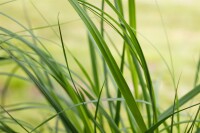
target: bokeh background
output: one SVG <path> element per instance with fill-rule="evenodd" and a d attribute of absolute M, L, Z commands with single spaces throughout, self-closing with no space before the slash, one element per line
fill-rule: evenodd
<path fill-rule="evenodd" d="M 169 46 L 170 46 L 176 85 L 180 76 L 180 81 L 178 87 L 178 93 L 180 97 L 193 88 L 194 79 L 197 65 L 200 54 L 200 7 L 199 9 L 200 1 L 198 0 L 136 0 L 137 30 L 137 35 L 147 61 L 155 88 L 158 100 L 158 102 L 163 110 L 173 102 L 174 94 L 175 90 L 173 85 L 172 78 L 163 59 L 164 58 L 172 71 Z M 90 72 L 91 65 L 89 61 L 89 54 L 85 27 L 76 13 L 69 4 L 67 0 L 17 0 L 9 2 L 6 0 L 0 0 L 0 11 L 16 20 L 26 27 L 32 30 L 43 42 L 58 60 L 62 62 L 63 58 L 61 51 L 62 49 L 57 45 L 60 45 L 60 41 L 58 36 L 57 18 L 59 14 L 64 40 L 67 47 Z M 26 102 L 46 102 L 33 84 L 13 77 L 4 96 L 5 98 L 5 104 L 10 104 Z M 10 72 L 16 66 L 6 61 L 0 61 L 0 92 L 2 95 L 2 91 L 8 78 L 5 74 Z M 17 32 L 22 35 L 27 35 L 23 28 L 11 20 L 0 14 L 0 26 L 11 30 Z M 107 32 L 114 40 L 119 38 L 109 26 L 104 27 L 107 31 Z M 70 67 L 77 72 L 81 72 L 75 64 L 73 60 L 69 56 Z M 38 120 L 31 115 L 21 112 L 26 119 L 30 119 L 37 124 Z M 121 52 L 122 40 L 118 39 L 119 44 L 115 43 L 116 46 Z M 91 15 L 92 19 L 98 23 L 98 17 Z M 20 70 L 16 73 L 22 76 L 27 76 Z M 34 115 L 39 115 L 44 113 L 33 112 Z M 116 50 L 112 52 L 117 55 Z M 122 0 L 126 3 L 127 3 L 127 0 Z M 129 80 L 128 75 L 126 80 Z M 127 7 L 125 3 L 125 10 Z M 112 45 L 110 48 L 113 49 Z"/>

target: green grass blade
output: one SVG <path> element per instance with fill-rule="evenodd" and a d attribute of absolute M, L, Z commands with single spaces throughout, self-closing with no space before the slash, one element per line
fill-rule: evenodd
<path fill-rule="evenodd" d="M 6 50 L 6 51 L 12 58 L 25 72 L 35 84 L 40 90 L 43 94 L 47 100 L 54 108 L 58 113 L 60 109 L 61 111 L 62 109 L 62 108 L 52 96 L 47 90 L 49 89 L 45 88 L 44 84 L 41 83 L 44 83 L 40 81 L 41 79 L 41 75 L 37 75 L 38 74 L 40 73 L 36 72 L 39 70 L 34 70 L 38 67 L 34 68 L 32 66 L 32 70 L 36 71 L 35 73 L 37 76 L 36 78 L 26 67 L 26 66 L 17 60 L 17 59 L 10 51 Z M 46 54 L 42 53 L 44 52 L 40 50 L 36 48 L 36 47 L 26 40 L 7 30 L 1 27 L 0 26 L 0 30 L 3 31 L 8 34 L 13 36 L 15 38 L 19 40 L 25 44 L 29 46 L 42 58 L 44 62 L 47 61 L 46 63 L 50 65 L 48 65 L 48 67 L 52 67 L 51 71 L 55 70 L 56 66 L 52 64 L 49 64 L 48 59 Z M 70 121 L 66 116 L 65 114 L 60 114 L 60 116 L 62 120 L 64 125 L 65 125 L 66 129 L 67 130 L 71 129 L 73 132 L 77 132 L 76 128 L 73 125 Z M 29 62 L 28 60 L 25 61 Z M 72 92 L 71 90 L 70 93 Z M 22 56 L 24 56 L 23 54 Z M 55 73 L 57 73 L 56 71 Z M 38 78 L 40 79 L 37 79 Z"/>
<path fill-rule="evenodd" d="M 190 133 L 192 133 L 194 128 L 195 123 L 200 112 L 200 105 L 199 107 L 194 118 L 192 123 L 187 132 L 188 133 L 192 132 Z"/>
<path fill-rule="evenodd" d="M 105 87 L 104 87 L 106 91 L 106 95 L 107 97 L 111 97 L 109 86 L 109 82 L 108 81 L 109 79 L 108 74 L 109 76 L 108 68 L 104 59 L 102 57 L 103 67 L 103 71 L 105 82 Z M 104 38 L 105 38 L 104 22 L 104 16 L 105 4 L 105 0 L 102 0 L 101 5 L 101 9 L 102 11 L 100 17 L 101 15 L 100 26 L 100 33 L 103 39 Z M 108 105 L 109 107 L 109 111 L 111 115 L 112 118 L 114 114 L 113 111 L 113 110 L 112 106 L 113 108 L 113 103 L 110 103 L 109 101 Z"/>
<path fill-rule="evenodd" d="M 20 126 L 25 132 L 29 133 L 29 131 L 19 122 L 7 111 L 4 107 L 0 105 L 0 106 L 4 112 L 7 112 L 5 113 L 9 115 L 8 116 Z"/>
<path fill-rule="evenodd" d="M 66 53 L 65 50 L 64 44 L 62 36 L 61 27 L 60 26 L 59 19 L 58 17 L 58 22 L 60 37 L 62 46 L 65 59 L 66 64 L 69 72 L 70 77 L 75 89 L 78 96 L 81 102 L 82 101 L 83 103 L 83 100 L 78 90 L 77 89 L 77 88 L 72 77 L 71 73 L 69 69 L 69 66 Z M 82 116 L 86 130 L 86 131 L 91 132 L 92 131 L 91 126 L 91 124 L 90 124 L 88 119 L 83 109 L 80 109 L 82 114 Z"/>
<path fill-rule="evenodd" d="M 95 47 L 95 43 L 93 39 L 89 33 L 87 33 L 88 38 L 88 42 L 89 46 L 90 56 L 92 67 L 92 72 L 93 76 L 94 84 L 96 88 L 94 91 L 97 96 L 98 96 L 99 90 L 100 92 L 99 88 L 100 90 L 99 86 L 99 82 L 98 71 L 98 61 L 96 56 Z M 85 6 L 83 3 L 83 8 L 87 14 L 87 9 L 86 11 Z"/>
<path fill-rule="evenodd" d="M 59 20 L 59 13 L 58 16 L 58 25 L 60 38 L 62 46 L 63 53 L 65 61 L 69 74 L 70 78 L 75 89 L 77 94 L 79 94 L 78 90 L 77 90 L 76 86 L 72 77 L 72 75 L 69 69 L 69 66 L 67 57 L 66 53 L 65 46 L 62 35 L 62 33 Z"/>
<path fill-rule="evenodd" d="M 93 101 L 89 101 L 81 103 L 75 104 L 67 108 L 62 110 L 62 111 L 59 112 L 54 115 L 53 115 L 44 121 L 34 128 L 31 132 L 34 132 L 35 130 L 43 125 L 49 121 L 53 119 L 62 113 L 73 109 L 74 108 L 76 108 L 80 106 L 85 106 L 83 105 L 92 103 L 94 104 L 98 102 L 98 100 L 92 100 Z M 105 114 L 105 116 L 109 121 L 110 126 L 111 126 L 116 133 L 120 133 L 120 131 L 115 124 L 115 123 L 110 117 L 104 109 L 104 107 L 103 109 L 100 105 L 99 107 L 99 111 L 101 111 L 104 116 Z M 125 101 L 121 99 L 117 99 L 113 98 L 114 99 L 110 99 L 102 100 L 100 98 L 100 101 L 110 101 L 112 102 L 120 100 L 121 101 Z M 104 132 L 102 128 L 101 130 Z M 93 99 L 92 96 L 90 97 Z"/>
<path fill-rule="evenodd" d="M 174 87 L 175 89 L 176 87 L 175 76 L 174 67 L 173 60 L 172 56 L 173 58 L 171 48 L 169 40 L 168 35 L 164 21 L 163 16 L 162 14 L 157 0 L 155 0 L 156 6 L 159 13 L 160 17 L 164 32 L 164 34 L 166 38 L 168 50 L 169 51 L 170 61 L 171 69 L 173 70 L 170 70 L 170 72 L 172 80 Z"/>
<path fill-rule="evenodd" d="M 126 39 L 128 39 L 130 40 L 126 42 L 130 45 L 127 46 L 129 46 L 131 51 L 134 56 L 135 53 L 135 57 L 138 57 L 139 58 L 138 61 L 139 62 L 141 63 L 141 68 L 142 66 L 143 70 L 145 77 L 147 85 L 148 91 L 149 89 L 149 94 L 151 99 L 152 105 L 153 114 L 154 122 L 158 121 L 157 120 L 157 116 L 156 103 L 154 93 L 154 89 L 152 83 L 151 78 L 147 64 L 142 50 L 140 45 L 132 29 L 126 22 L 121 15 L 110 2 L 111 1 L 106 0 L 107 4 L 113 9 L 120 19 L 124 25 L 124 28 L 125 26 L 127 30 L 130 35 L 130 37 L 126 36 L 125 40 Z"/>
<path fill-rule="evenodd" d="M 177 94 L 177 90 L 179 89 L 176 89 L 175 92 L 174 100 L 173 109 L 172 113 L 173 113 L 171 120 L 171 128 L 170 133 L 173 133 L 174 119 L 174 113 L 176 104 Z"/>
<path fill-rule="evenodd" d="M 78 60 L 79 59 L 75 58 L 72 54 L 72 56 L 76 63 L 79 67 L 88 81 L 91 87 L 91 89 L 92 87 L 94 91 L 95 87 L 89 75 L 86 70 L 83 66 Z"/>
<path fill-rule="evenodd" d="M 138 62 L 134 56 L 132 56 L 133 61 L 132 63 L 130 50 L 131 49 L 127 48 L 127 55 L 130 68 L 131 76 L 134 88 L 135 95 L 136 99 L 139 99 L 139 80 L 140 78 L 140 82 L 142 89 L 144 97 L 144 98 L 147 102 L 149 98 L 148 98 L 145 85 L 144 81 L 141 74 L 140 69 L 138 66 L 139 65 Z M 131 27 L 132 28 L 133 28 L 135 32 L 134 33 L 136 36 L 136 7 L 135 0 L 130 0 L 128 1 L 129 11 L 129 23 Z M 146 105 L 146 107 L 148 126 L 150 127 L 152 123 L 151 118 L 150 107 Z"/>
<path fill-rule="evenodd" d="M 139 87 L 138 89 L 139 84 L 137 72 L 136 68 L 134 63 L 132 63 L 130 55 L 131 55 L 129 49 L 127 49 L 127 52 L 128 60 L 130 68 L 131 76 L 134 88 L 135 95 L 136 99 L 139 99 Z M 136 31 L 136 9 L 135 0 L 130 0 L 128 1 L 129 11 L 129 23 L 132 28 Z M 136 36 L 136 32 L 134 32 L 135 34 Z M 135 57 L 133 56 L 132 56 L 133 58 Z M 136 61 L 135 63 L 137 63 Z"/>
<path fill-rule="evenodd" d="M 116 110 L 115 119 L 114 117 L 116 125 L 120 126 L 119 125 L 120 119 L 121 105 L 121 101 L 118 101 L 116 104 Z M 121 59 L 120 70 L 122 74 L 124 69 L 124 65 L 125 51 L 125 43 L 123 46 Z M 119 89 L 118 88 L 117 97 L 120 98 L 121 98 L 121 93 Z"/>
<path fill-rule="evenodd" d="M 198 82 L 200 73 L 200 56 L 198 61 L 196 73 L 194 82 L 194 86 L 196 86 Z"/>
<path fill-rule="evenodd" d="M 53 27 L 49 25 L 51 25 L 45 17 L 40 11 L 37 7 L 33 2 L 34 1 L 30 0 L 30 2 L 33 7 L 38 13 L 41 17 L 47 24 L 50 29 L 51 27 L 51 29 L 55 35 L 59 38 L 59 36 L 56 31 L 52 28 Z"/>
<path fill-rule="evenodd" d="M 129 23 L 131 27 L 135 30 L 136 30 L 136 7 L 135 0 L 128 0 L 129 12 Z M 136 32 L 135 33 L 136 35 Z"/>
<path fill-rule="evenodd" d="M 115 5 L 116 9 L 120 12 L 118 13 L 121 13 L 122 16 L 124 16 L 123 9 L 123 5 L 121 0 L 114 0 Z"/>
<path fill-rule="evenodd" d="M 137 133 L 137 130 L 138 127 L 133 117 L 131 114 L 130 110 L 127 108 L 126 108 L 129 121 L 131 130 L 133 133 Z M 135 127 L 137 126 L 137 128 Z"/>
<path fill-rule="evenodd" d="M 186 121 L 182 121 L 174 123 L 173 127 L 174 126 L 175 126 L 183 124 L 188 124 L 193 122 L 193 120 L 184 120 Z M 171 127 L 171 124 L 170 126 L 164 127 L 164 128 L 160 130 L 160 132 L 164 132 L 165 131 Z M 196 123 L 199 123 L 200 121 L 200 120 L 196 120 Z M 184 133 L 186 133 L 185 131 Z M 198 132 L 197 131 L 197 133 L 198 133 Z"/>
<path fill-rule="evenodd" d="M 105 82 L 104 80 L 104 82 L 99 93 L 99 94 L 96 107 L 94 119 L 95 119 L 96 121 L 98 112 L 100 101 L 100 100 L 103 89 Z M 96 133 L 96 124 L 94 122 L 94 133 Z"/>
<path fill-rule="evenodd" d="M 79 15 L 85 24 L 88 30 L 98 46 L 98 47 L 107 63 L 114 78 L 122 94 L 126 100 L 126 102 L 130 109 L 137 122 L 138 126 L 139 126 L 141 131 L 144 132 L 146 131 L 146 126 L 142 116 L 138 108 L 134 98 L 128 86 L 119 69 L 111 53 L 102 37 L 96 27 L 88 16 L 83 9 L 79 6 L 78 1 L 74 0 L 69 0 L 70 3 Z"/>
<path fill-rule="evenodd" d="M 173 109 L 172 113 L 174 113 L 176 107 L 177 110 L 179 110 L 179 106 L 178 95 L 178 87 L 180 80 L 181 76 L 180 76 L 178 81 L 177 86 L 175 90 L 175 93 L 173 105 Z M 172 115 L 171 122 L 171 131 L 170 132 L 172 133 L 173 131 L 174 119 L 174 115 Z M 177 122 L 179 122 L 179 117 L 180 117 L 178 112 L 177 115 Z M 180 128 L 178 124 L 177 127 L 178 132 L 180 132 Z"/>
<path fill-rule="evenodd" d="M 195 87 L 190 91 L 178 100 L 179 104 L 179 108 L 180 107 L 186 103 L 194 97 L 200 93 L 200 85 L 198 85 Z M 169 114 L 172 113 L 173 109 L 173 105 L 171 106 L 166 110 L 159 116 L 159 120 L 163 119 L 165 117 Z M 177 109 L 176 107 L 175 109 Z"/>
<path fill-rule="evenodd" d="M 1 130 L 7 133 L 18 133 L 15 131 L 10 127 L 6 124 L 1 121 L 0 122 L 1 126 L 0 124 L 0 130 Z"/>
<path fill-rule="evenodd" d="M 98 64 L 97 63 L 97 59 L 95 49 L 95 45 L 93 40 L 91 36 L 88 34 L 88 41 L 89 45 L 90 55 L 92 67 L 92 72 L 93 76 L 94 84 L 96 88 L 94 91 L 97 96 L 99 92 L 99 83 L 98 72 L 97 68 Z"/>
<path fill-rule="evenodd" d="M 120 119 L 121 105 L 121 101 L 117 101 L 116 106 L 116 112 L 114 120 L 115 118 L 115 121 L 116 125 L 119 126 Z M 120 70 L 122 74 L 123 74 L 125 58 L 125 44 L 123 44 L 122 54 L 121 55 L 121 59 Z M 115 6 L 117 9 L 122 15 L 123 17 L 123 11 L 122 2 L 119 0 L 115 0 L 114 3 L 115 1 Z M 121 98 L 121 93 L 119 88 L 117 91 L 117 97 L 120 98 Z"/>
<path fill-rule="evenodd" d="M 161 119 L 147 130 L 145 133 L 151 133 L 155 131 L 160 125 L 164 123 L 164 121 L 171 117 L 173 115 L 180 112 L 184 111 L 193 107 L 195 107 L 200 105 L 200 103 L 199 103 L 192 105 L 183 109 L 181 109 L 173 113 L 168 114 Z"/>

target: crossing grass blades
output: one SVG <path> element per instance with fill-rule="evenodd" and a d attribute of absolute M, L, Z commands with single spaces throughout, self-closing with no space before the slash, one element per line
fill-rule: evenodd
<path fill-rule="evenodd" d="M 60 40 L 60 47 L 63 54 L 64 62 L 59 62 L 54 55 L 48 50 L 43 42 L 28 28 L 13 18 L 5 13 L 0 12 L 0 15 L 9 19 L 24 29 L 33 40 L 14 32 L 10 29 L 0 27 L 0 50 L 4 53 L 0 60 L 1 64 L 6 61 L 16 65 L 11 73 L 1 73 L 1 75 L 6 75 L 8 79 L 5 85 L 4 90 L 8 89 L 8 85 L 11 78 L 15 77 L 23 80 L 34 83 L 37 88 L 49 104 L 48 105 L 41 103 L 26 103 L 11 105 L 5 105 L 1 104 L 0 129 L 1 132 L 14 133 L 18 132 L 10 125 L 14 125 L 21 128 L 21 132 L 34 133 L 39 133 L 43 127 L 47 126 L 46 130 L 52 131 L 56 133 L 60 132 L 79 133 L 86 132 L 84 133 L 100 132 L 104 133 L 109 132 L 117 133 L 126 132 L 142 133 L 165 132 L 170 133 L 176 130 L 178 132 L 200 132 L 199 117 L 200 105 L 199 101 L 192 105 L 183 108 L 182 106 L 186 104 L 199 94 L 200 90 L 200 86 L 198 83 L 198 77 L 200 69 L 200 61 L 198 62 L 197 67 L 194 87 L 182 97 L 178 97 L 177 89 L 178 83 L 175 87 L 174 102 L 163 112 L 157 104 L 154 86 L 145 56 L 137 38 L 136 25 L 135 0 L 128 0 L 128 11 L 124 7 L 125 1 L 117 0 L 112 1 L 106 0 L 99 1 L 101 6 L 89 1 L 81 0 L 68 0 L 74 10 L 79 16 L 86 28 L 87 32 L 90 57 L 89 59 L 91 63 L 92 73 L 91 75 L 77 57 L 71 53 L 66 44 L 62 32 L 62 25 L 59 21 L 59 14 L 57 27 Z M 13 111 L 22 111 L 28 108 L 48 109 L 53 114 L 37 125 L 33 125 L 26 121 L 17 119 L 10 113 Z M 116 58 L 111 51 L 110 45 L 113 45 L 115 38 L 111 38 L 110 34 L 105 30 L 105 26 L 112 28 L 115 32 L 123 41 L 121 45 L 122 49 L 115 47 L 120 61 L 116 61 Z M 84 76 L 81 76 L 70 68 L 71 64 L 68 60 L 68 56 L 72 57 Z M 182 119 L 182 113 L 187 110 L 195 110 L 196 113 L 192 116 Z M 125 69 L 130 73 L 133 89 L 127 84 L 130 84 L 124 76 Z M 18 70 L 22 70 L 28 77 L 19 75 Z M 49 121 L 55 121 L 55 125 L 49 126 Z M 123 16 L 128 12 L 128 20 Z M 61 90 L 64 93 L 61 95 L 57 89 Z M 0 97 L 4 98 L 4 92 Z M 102 73 L 98 72 L 101 68 Z M 90 16 L 96 16 L 95 19 Z M 51 26 L 46 27 L 51 29 Z"/>

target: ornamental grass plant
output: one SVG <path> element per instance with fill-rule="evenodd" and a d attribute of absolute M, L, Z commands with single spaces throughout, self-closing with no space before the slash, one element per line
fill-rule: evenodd
<path fill-rule="evenodd" d="M 77 52 L 73 52 L 69 47 L 69 42 L 65 39 L 67 31 L 62 27 L 67 23 L 61 21 L 65 13 L 57 12 L 56 23 L 52 25 L 43 13 L 36 5 L 34 0 L 27 1 L 38 14 L 45 24 L 44 26 L 33 28 L 31 24 L 28 14 L 29 9 L 24 6 L 24 12 L 28 26 L 22 23 L 13 16 L 9 15 L 5 12 L 0 12 L 0 16 L 5 19 L 23 29 L 17 32 L 11 28 L 0 25 L 0 65 L 1 70 L 0 75 L 5 78 L 1 89 L 0 132 L 13 133 L 39 133 L 43 132 L 64 133 L 94 133 L 98 132 L 105 133 L 127 133 L 131 132 L 138 133 L 157 133 L 164 132 L 169 133 L 173 132 L 182 133 L 196 133 L 200 132 L 200 104 L 199 100 L 200 86 L 199 82 L 200 60 L 196 63 L 194 83 L 185 94 L 180 96 L 179 82 L 181 81 L 181 75 L 176 76 L 173 63 L 173 56 L 169 42 L 167 45 L 171 62 L 168 63 L 162 53 L 149 40 L 149 43 L 159 55 L 168 70 L 173 85 L 172 87 L 174 91 L 168 94 L 172 102 L 163 109 L 158 103 L 161 100 L 156 91 L 157 86 L 152 79 L 152 75 L 143 47 L 138 38 L 142 37 L 148 41 L 143 35 L 138 32 L 136 18 L 136 10 L 137 2 L 134 0 L 103 0 L 97 1 L 87 0 L 68 0 L 64 3 L 72 9 L 71 11 L 79 16 L 79 20 L 85 28 L 84 36 L 88 41 L 79 41 L 80 44 Z M 31 102 L 24 100 L 24 102 L 12 104 L 6 104 L 7 91 L 9 91 L 12 83 L 12 79 L 17 79 L 32 85 L 34 89 L 39 91 L 39 95 L 44 99 L 40 102 L 33 98 Z M 49 114 L 35 122 L 18 117 L 23 115 L 16 116 L 17 112 L 22 112 L 30 115 L 35 113 L 34 109 L 41 114 Z M 53 39 L 39 36 L 36 31 L 46 29 L 53 32 Z M 155 1 L 163 25 L 162 27 L 166 33 L 164 21 L 157 1 Z M 16 2 L 15 0 L 0 2 L 0 6 Z M 81 48 L 88 46 L 87 52 L 81 54 Z M 77 36 L 71 40 L 78 40 L 80 36 Z M 188 114 L 184 112 L 192 112 L 192 114 Z M 75 19 L 72 23 L 76 23 Z M 88 54 L 87 58 L 84 54 Z M 67 15 L 71 12 L 66 12 Z"/>

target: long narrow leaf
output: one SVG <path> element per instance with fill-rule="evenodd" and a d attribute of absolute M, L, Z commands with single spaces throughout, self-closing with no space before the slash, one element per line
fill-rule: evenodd
<path fill-rule="evenodd" d="M 107 63 L 114 78 L 120 89 L 122 94 L 126 100 L 126 102 L 128 105 L 132 113 L 136 120 L 136 121 L 140 128 L 142 132 L 145 132 L 146 130 L 146 126 L 144 122 L 143 118 L 138 108 L 134 98 L 125 80 L 120 72 L 120 71 L 113 57 L 106 44 L 96 27 L 88 16 L 85 12 L 79 5 L 77 1 L 78 0 L 69 0 L 70 4 L 72 5 L 79 15 L 87 27 L 87 28 L 94 39 L 99 48 Z"/>

